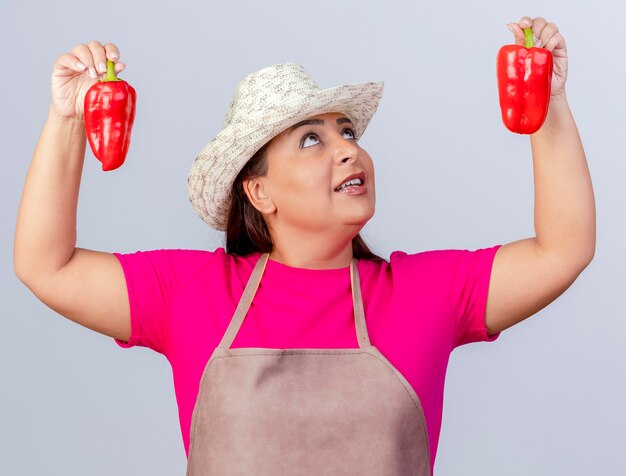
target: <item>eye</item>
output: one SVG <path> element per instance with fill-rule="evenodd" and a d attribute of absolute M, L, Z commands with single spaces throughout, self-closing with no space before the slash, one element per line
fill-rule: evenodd
<path fill-rule="evenodd" d="M 347 127 L 341 132 L 346 133 L 344 132 L 349 131 L 352 136 L 355 140 L 358 139 L 356 135 L 356 133 L 353 128 Z"/>
<path fill-rule="evenodd" d="M 311 137 L 315 137 L 318 141 L 319 139 L 317 135 L 317 134 L 311 131 L 310 131 L 306 133 L 305 134 L 302 138 L 300 145 L 301 148 L 306 148 L 305 143 L 307 139 Z M 354 130 L 355 129 L 349 128 L 351 127 L 347 127 L 343 129 L 342 133 L 344 134 L 347 132 L 349 132 L 352 138 L 356 140 L 358 140 L 358 139 Z"/>
<path fill-rule="evenodd" d="M 317 134 L 316 134 L 312 132 L 307 132 L 303 137 L 300 143 L 301 149 L 302 147 L 306 148 L 306 146 L 304 145 L 306 141 L 309 137 L 313 137 L 317 138 Z"/>

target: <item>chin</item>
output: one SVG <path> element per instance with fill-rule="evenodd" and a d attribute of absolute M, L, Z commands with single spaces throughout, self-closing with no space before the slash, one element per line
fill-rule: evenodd
<path fill-rule="evenodd" d="M 352 213 L 348 216 L 344 216 L 342 222 L 348 225 L 353 225 L 363 227 L 373 216 L 375 211 L 374 206 L 370 208 L 361 210 L 354 210 L 355 213 Z"/>

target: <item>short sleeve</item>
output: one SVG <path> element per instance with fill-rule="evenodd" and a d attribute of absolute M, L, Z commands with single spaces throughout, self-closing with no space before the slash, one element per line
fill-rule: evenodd
<path fill-rule="evenodd" d="M 497 245 L 492 247 L 473 250 L 448 250 L 452 253 L 451 274 L 451 282 L 449 298 L 452 314 L 455 324 L 455 332 L 454 347 L 474 342 L 485 341 L 489 342 L 494 341 L 499 337 L 500 332 L 492 335 L 488 334 L 485 321 L 487 300 L 493 262 L 497 251 L 503 245 Z"/>
<path fill-rule="evenodd" d="M 125 276 L 130 307 L 131 335 L 128 342 L 115 339 L 116 343 L 124 348 L 136 346 L 148 347 L 160 353 L 165 353 L 170 328 L 169 315 L 169 304 L 173 295 L 207 263 L 207 256 L 213 252 L 198 250 L 172 249 L 157 249 L 159 250 L 139 251 L 131 253 L 113 253 L 121 263 Z"/>

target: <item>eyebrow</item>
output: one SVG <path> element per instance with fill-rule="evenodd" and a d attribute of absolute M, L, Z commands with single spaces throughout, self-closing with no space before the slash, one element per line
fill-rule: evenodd
<path fill-rule="evenodd" d="M 288 135 L 292 133 L 295 129 L 301 126 L 310 124 L 315 125 L 324 125 L 324 121 L 320 119 L 308 119 L 297 123 L 289 128 Z M 348 123 L 352 124 L 352 122 L 349 118 L 345 117 L 341 117 L 336 120 L 336 124 Z"/>

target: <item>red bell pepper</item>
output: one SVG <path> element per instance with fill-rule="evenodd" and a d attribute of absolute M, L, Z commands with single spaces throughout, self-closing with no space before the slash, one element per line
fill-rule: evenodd
<path fill-rule="evenodd" d="M 129 148 L 132 128 L 134 122 L 136 107 L 136 90 L 125 81 L 116 77 L 114 62 L 107 60 L 107 71 L 105 79 L 94 83 L 87 92 L 84 101 L 84 115 L 86 134 L 93 153 L 102 164 L 102 171 L 108 171 L 113 170 L 121 166 L 124 162 Z"/>
<path fill-rule="evenodd" d="M 521 134 L 531 134 L 537 131 L 546 119 L 550 97 L 553 66 L 552 53 L 547 49 L 535 47 L 531 28 L 524 29 L 526 40 L 526 45 L 505 45 L 500 48 L 497 59 L 497 74 L 499 97 L 502 119 L 505 125 L 510 131 Z"/>

